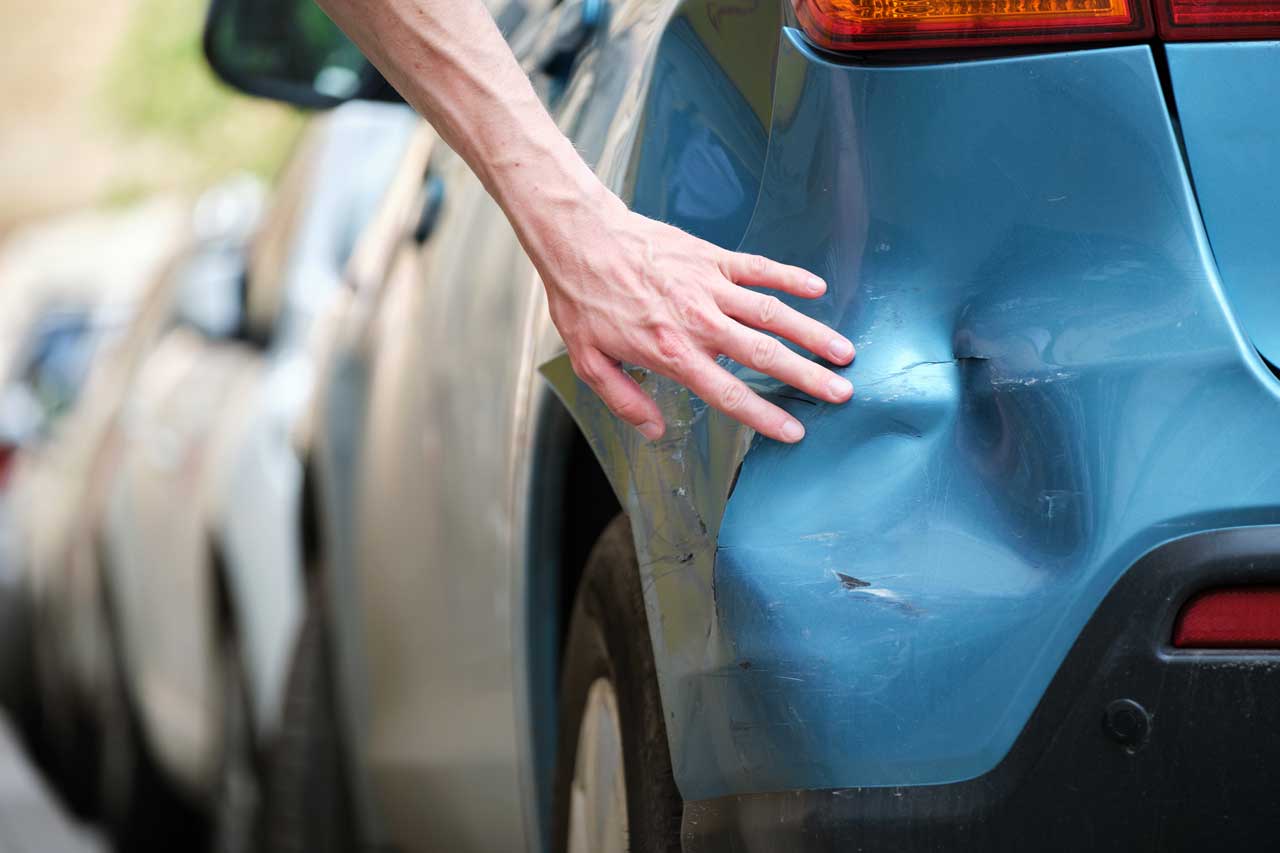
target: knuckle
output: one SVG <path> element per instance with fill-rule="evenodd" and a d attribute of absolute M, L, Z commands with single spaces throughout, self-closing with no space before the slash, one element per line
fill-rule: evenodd
<path fill-rule="evenodd" d="M 615 415 L 625 421 L 632 422 L 637 421 L 642 413 L 640 402 L 632 398 L 628 397 L 609 402 L 609 408 Z"/>
<path fill-rule="evenodd" d="M 702 332 L 712 330 L 715 326 L 714 316 L 707 306 L 696 300 L 690 299 L 680 306 L 680 314 L 687 328 Z"/>
<path fill-rule="evenodd" d="M 751 273 L 756 276 L 764 275 L 767 271 L 768 267 L 768 262 L 763 256 L 757 255 L 748 256 L 748 266 Z"/>
<path fill-rule="evenodd" d="M 769 326 L 777 319 L 784 307 L 779 299 L 774 296 L 763 296 L 758 307 L 758 320 L 761 326 Z"/>
<path fill-rule="evenodd" d="M 654 344 L 661 361 L 666 365 L 673 366 L 682 364 L 685 360 L 688 347 L 682 335 L 668 327 L 661 326 L 653 330 Z"/>
<path fill-rule="evenodd" d="M 751 368 L 761 372 L 766 372 L 773 367 L 779 358 L 781 346 L 777 340 L 766 336 L 760 336 L 753 345 Z"/>
<path fill-rule="evenodd" d="M 602 378 L 599 368 L 594 362 L 571 358 L 571 363 L 575 372 L 582 381 L 593 388 L 598 386 Z"/>
<path fill-rule="evenodd" d="M 721 390 L 720 395 L 721 408 L 728 412 L 736 412 L 741 410 L 747 401 L 750 392 L 746 385 L 736 380 L 726 383 Z"/>

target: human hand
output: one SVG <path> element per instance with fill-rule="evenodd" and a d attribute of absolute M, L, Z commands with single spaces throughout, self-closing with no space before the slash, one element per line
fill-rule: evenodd
<path fill-rule="evenodd" d="M 744 284 L 813 299 L 825 293 L 826 283 L 809 272 L 760 257 L 727 251 L 670 226 L 631 212 L 613 196 L 588 222 L 576 216 L 572 238 L 532 241 L 545 250 L 532 253 L 547 290 L 551 316 L 564 341 L 576 373 L 618 417 L 636 427 L 649 441 L 660 438 L 666 429 L 658 404 L 620 367 L 623 362 L 646 368 L 683 384 L 709 404 L 772 439 L 790 443 L 801 440 L 805 430 L 793 416 L 762 398 L 714 360 L 721 354 L 829 403 L 848 401 L 854 389 L 846 379 L 795 352 L 764 332 L 772 332 L 831 362 L 847 365 L 855 355 L 852 343 L 823 324 L 782 303 L 777 297 L 743 288 Z"/>
<path fill-rule="evenodd" d="M 505 212 L 543 280 L 551 313 L 578 375 L 595 390 L 614 413 L 654 441 L 666 430 L 659 407 L 620 367 L 621 361 L 647 368 L 683 384 L 708 403 L 771 438 L 792 443 L 804 436 L 802 424 L 714 362 L 722 354 L 816 397 L 836 403 L 848 400 L 853 390 L 845 379 L 792 351 L 764 332 L 772 332 L 833 363 L 848 364 L 854 356 L 852 343 L 819 322 L 744 284 L 813 299 L 826 291 L 824 282 L 804 270 L 725 250 L 669 226 L 633 213 L 599 181 L 550 116 L 481 2 L 474 0 L 421 0 L 387 3 L 320 0 L 321 4 L 409 102 L 431 122 L 446 143 L 465 160 Z"/>

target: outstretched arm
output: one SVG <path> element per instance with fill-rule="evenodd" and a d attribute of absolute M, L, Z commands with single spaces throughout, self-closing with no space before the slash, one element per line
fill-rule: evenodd
<path fill-rule="evenodd" d="M 596 391 L 613 412 L 653 441 L 665 432 L 659 406 L 620 368 L 620 361 L 648 368 L 683 384 L 708 403 L 773 439 L 794 443 L 804 436 L 800 422 L 759 396 L 714 361 L 719 353 L 825 400 L 842 403 L 852 395 L 852 385 L 829 370 L 789 350 L 763 331 L 773 332 L 830 361 L 846 365 L 853 357 L 853 344 L 819 322 L 782 304 L 777 298 L 745 289 L 744 284 L 811 298 L 825 292 L 825 282 L 806 271 L 759 257 L 727 251 L 670 226 L 633 213 L 596 178 L 545 110 L 481 0 L 317 0 L 402 95 L 470 166 L 508 217 L 546 287 L 550 313 L 579 376 Z"/>

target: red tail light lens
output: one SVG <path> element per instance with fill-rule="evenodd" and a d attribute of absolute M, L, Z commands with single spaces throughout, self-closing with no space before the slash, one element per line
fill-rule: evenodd
<path fill-rule="evenodd" d="M 16 448 L 11 445 L 0 443 L 0 489 L 5 486 L 10 475 L 13 464 L 16 458 Z"/>
<path fill-rule="evenodd" d="M 1173 41 L 1271 38 L 1280 37 L 1280 0 L 1155 0 L 1160 35 L 1163 39 Z"/>
<path fill-rule="evenodd" d="M 1259 586 L 1212 590 L 1196 596 L 1183 608 L 1175 627 L 1173 646 L 1180 648 L 1280 648 L 1280 587 L 1265 587 Z"/>
<path fill-rule="evenodd" d="M 1147 38 L 1153 34 L 1153 26 L 1143 0 L 792 0 L 798 20 L 809 39 L 821 47 L 836 51 L 854 51 L 971 45 L 992 45 Z"/>

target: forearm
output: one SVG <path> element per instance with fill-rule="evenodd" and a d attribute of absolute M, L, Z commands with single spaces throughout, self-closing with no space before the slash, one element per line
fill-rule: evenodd
<path fill-rule="evenodd" d="M 713 406 L 779 440 L 797 442 L 805 430 L 793 416 L 759 396 L 715 361 L 722 354 L 829 402 L 844 402 L 853 391 L 848 381 L 785 347 L 765 333 L 776 334 L 836 363 L 848 364 L 854 349 L 848 340 L 776 299 L 741 287 L 769 288 L 806 298 L 820 297 L 826 285 L 807 271 L 728 251 L 630 211 L 593 174 L 545 110 L 480 0 L 317 0 L 405 98 L 466 161 L 504 211 L 546 287 L 548 309 L 578 373 L 618 415 L 652 441 L 664 433 L 662 412 L 620 365 L 626 363 L 647 367 L 681 382 Z"/>
<path fill-rule="evenodd" d="M 543 244 L 552 240 L 541 222 L 580 219 L 620 204 L 597 179 L 547 113 L 481 0 L 319 0 L 319 4 L 350 36 L 404 98 L 431 123 L 443 140 L 465 160 L 508 216 L 525 246 L 535 255 L 556 249 Z"/>

